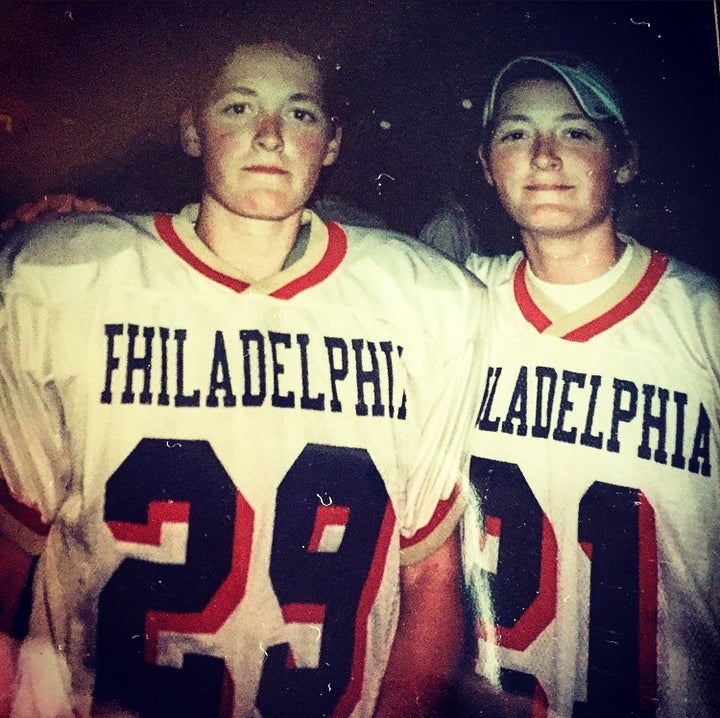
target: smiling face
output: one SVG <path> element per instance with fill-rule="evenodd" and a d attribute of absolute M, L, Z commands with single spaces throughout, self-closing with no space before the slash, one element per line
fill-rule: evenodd
<path fill-rule="evenodd" d="M 586 116 L 565 84 L 561 80 L 523 79 L 509 86 L 502 94 L 497 105 L 494 130 L 487 146 L 480 150 L 487 181 L 496 188 L 502 204 L 526 236 L 577 236 L 605 224 L 612 225 L 612 206 L 615 184 L 628 182 L 633 175 L 629 168 L 613 169 L 611 146 L 599 126 Z"/>
<path fill-rule="evenodd" d="M 271 220 L 285 219 L 301 211 L 314 188 L 322 167 L 334 163 L 339 150 L 341 130 L 333 128 L 323 109 L 323 92 L 321 76 L 311 58 L 275 45 L 250 45 L 239 47 L 225 64 L 198 115 L 186 110 L 181 121 L 183 146 L 188 155 L 202 157 L 204 176 L 203 202 L 213 202 L 242 217 Z"/>

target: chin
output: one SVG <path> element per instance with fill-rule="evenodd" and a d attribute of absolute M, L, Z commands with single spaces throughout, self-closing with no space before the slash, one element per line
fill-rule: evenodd
<path fill-rule="evenodd" d="M 288 218 L 304 208 L 303 206 L 297 207 L 294 205 L 283 205 L 249 202 L 229 202 L 225 205 L 225 209 L 240 217 L 278 222 Z"/>
<path fill-rule="evenodd" d="M 269 202 L 267 197 L 261 198 L 250 197 L 252 198 L 246 198 L 233 207 L 231 207 L 236 213 L 248 218 L 261 220 L 276 221 L 284 220 L 295 214 L 304 208 L 304 203 L 296 203 L 285 201 L 279 201 L 274 198 Z"/>
<path fill-rule="evenodd" d="M 262 221 L 283 221 L 292 216 L 296 212 L 258 212 L 252 214 L 246 213 L 242 214 L 247 218 Z"/>
<path fill-rule="evenodd" d="M 275 207 L 259 208 L 253 211 L 252 214 L 246 215 L 254 218 L 264 220 L 273 220 L 278 221 L 285 220 L 303 210 L 304 206 L 289 206 Z"/>
<path fill-rule="evenodd" d="M 576 218 L 563 210 L 549 208 L 530 213 L 522 218 L 521 225 L 532 231 L 556 231 L 558 232 L 571 231 L 576 228 Z"/>

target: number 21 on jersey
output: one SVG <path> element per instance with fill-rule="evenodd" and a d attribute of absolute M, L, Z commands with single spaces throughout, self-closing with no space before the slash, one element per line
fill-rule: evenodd
<path fill-rule="evenodd" d="M 577 541 L 590 562 L 589 620 L 585 630 L 588 648 L 585 700 L 574 702 L 573 718 L 599 718 L 603 716 L 622 716 L 626 718 L 650 718 L 655 715 L 656 680 L 657 578 L 657 552 L 654 511 L 640 490 L 596 481 L 588 488 L 576 508 L 568 503 L 567 511 L 577 511 Z M 494 605 L 496 641 L 501 647 L 523 653 L 556 618 L 558 593 L 558 545 L 554 529 L 517 464 L 472 457 L 470 478 L 483 506 L 485 533 L 497 539 L 497 569 L 487 573 Z M 537 677 L 517 670 L 501 669 L 501 681 L 504 689 L 531 699 L 528 715 L 537 718 L 545 715 L 548 701 Z"/>

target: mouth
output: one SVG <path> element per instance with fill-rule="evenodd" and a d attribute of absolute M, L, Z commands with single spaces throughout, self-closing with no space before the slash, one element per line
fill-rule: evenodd
<path fill-rule="evenodd" d="M 543 191 L 566 191 L 574 188 L 572 185 L 558 184 L 548 184 L 542 183 L 540 184 L 529 184 L 525 186 L 526 190 L 538 192 Z"/>
<path fill-rule="evenodd" d="M 261 174 L 280 175 L 287 174 L 287 171 L 280 167 L 274 166 L 254 165 L 243 168 L 245 171 L 250 172 Z"/>

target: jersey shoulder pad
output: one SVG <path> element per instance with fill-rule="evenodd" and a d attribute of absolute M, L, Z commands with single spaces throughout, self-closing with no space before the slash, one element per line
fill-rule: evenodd
<path fill-rule="evenodd" d="M 473 253 L 469 255 L 465 265 L 467 269 L 484 284 L 489 287 L 497 286 L 511 281 L 513 276 L 514 271 L 523 256 L 523 252 L 517 252 L 512 255 L 504 255 L 486 256 Z"/>
<path fill-rule="evenodd" d="M 12 264 L 19 264 L 43 266 L 59 266 L 98 260 L 122 250 L 142 235 L 154 236 L 151 216 L 137 215 L 126 215 L 94 212 L 63 215 L 52 219 L 38 221 L 24 227 L 12 235 L 6 250 Z"/>
<path fill-rule="evenodd" d="M 81 293 L 99 272 L 101 267 L 112 262 L 118 255 L 134 251 L 138 254 L 153 243 L 159 247 L 160 243 L 153 229 L 152 216 L 97 213 L 63 215 L 55 219 L 36 222 L 13 233 L 0 255 L 0 284 L 4 291 L 37 292 L 45 293 L 50 290 L 57 297 Z"/>
<path fill-rule="evenodd" d="M 443 254 L 413 237 L 405 234 L 386 230 L 348 226 L 342 226 L 348 238 L 348 246 L 353 256 L 374 264 L 378 272 L 388 275 L 388 281 L 409 287 L 432 286 L 440 289 L 443 285 L 479 286 L 474 277 Z"/>

